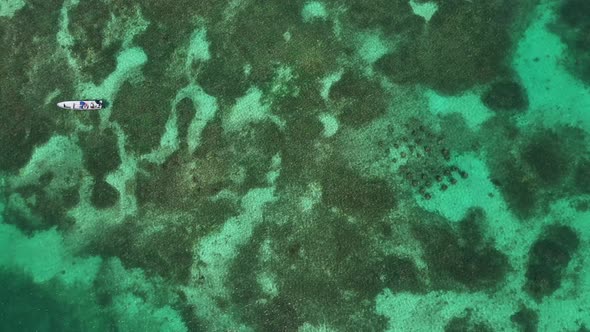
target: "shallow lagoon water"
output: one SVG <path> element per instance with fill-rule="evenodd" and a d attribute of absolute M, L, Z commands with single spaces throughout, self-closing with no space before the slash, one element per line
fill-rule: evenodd
<path fill-rule="evenodd" d="M 0 0 L 0 216 L 0 331 L 584 331 L 590 327 L 589 227 L 590 217 L 590 114 L 590 7 L 584 0 L 464 1 L 421 0 L 333 1 L 153 1 L 128 5 L 113 0 L 19 1 Z M 57 109 L 57 101 L 105 98 L 110 105 L 97 113 Z"/>

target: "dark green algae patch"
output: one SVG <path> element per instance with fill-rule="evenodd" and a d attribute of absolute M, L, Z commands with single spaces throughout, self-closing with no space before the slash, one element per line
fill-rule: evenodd
<path fill-rule="evenodd" d="M 458 94 L 477 85 L 489 83 L 499 76 L 509 72 L 508 60 L 511 53 L 512 41 L 510 37 L 519 8 L 512 8 L 512 3 L 508 1 L 490 1 L 474 6 L 468 1 L 439 1 L 437 10 L 428 23 L 428 28 L 424 21 L 414 17 L 405 24 L 399 24 L 397 29 L 402 33 L 407 33 L 409 37 L 404 39 L 397 50 L 379 59 L 376 65 L 378 69 L 395 82 L 401 84 L 421 84 L 446 94 Z M 384 3 L 396 3 L 407 15 L 411 9 L 406 1 L 383 1 L 384 9 L 392 5 Z M 389 17 L 405 17 L 391 10 Z M 488 20 L 495 24 L 482 24 Z M 386 25 L 384 31 L 389 31 L 390 27 Z M 393 21 L 383 19 L 388 23 Z"/>
<path fill-rule="evenodd" d="M 540 238 L 533 245 L 529 254 L 529 260 L 526 273 L 527 281 L 524 288 L 532 297 L 539 301 L 544 297 L 550 295 L 558 289 L 561 285 L 564 272 L 579 247 L 579 237 L 574 230 L 566 226 L 560 225 L 553 225 L 544 231 Z"/>
<path fill-rule="evenodd" d="M 0 145 L 3 149 L 0 155 L 0 171 L 15 172 L 25 165 L 31 157 L 35 147 L 48 141 L 52 134 L 65 131 L 60 122 L 65 118 L 63 114 L 51 115 L 45 111 L 49 108 L 39 106 L 45 104 L 44 98 L 57 88 L 65 95 L 69 95 L 73 90 L 72 82 L 73 74 L 65 59 L 56 55 L 50 56 L 57 52 L 55 37 L 57 32 L 60 4 L 33 0 L 10 19 L 4 17 L 0 18 L 0 33 L 4 46 L 0 51 L 0 78 L 0 108 L 7 111 L 0 112 L 0 122 L 2 126 L 0 133 Z M 52 79 L 60 76 L 60 80 Z M 36 14 L 43 11 L 43 15 Z M 33 71 L 32 64 L 36 66 Z M 50 102 L 56 102 L 55 98 Z"/>
<path fill-rule="evenodd" d="M 587 191 L 585 179 L 588 172 L 588 154 L 586 146 L 587 134 L 583 131 L 577 128 L 567 126 L 554 129 L 534 129 L 526 133 L 522 132 L 511 126 L 505 128 L 505 123 L 489 123 L 489 129 L 495 130 L 496 138 L 489 141 L 490 145 L 486 149 L 496 156 L 489 162 L 492 166 L 491 173 L 491 180 L 503 194 L 512 212 L 524 219 L 546 212 L 548 202 L 557 198 L 572 197 Z"/>
<path fill-rule="evenodd" d="M 585 82 L 586 84 L 590 82 L 590 57 L 587 51 L 590 46 L 590 24 L 585 16 L 590 12 L 590 6 L 587 1 L 579 0 L 566 0 L 559 3 L 556 18 L 552 28 L 560 37 L 567 47 L 568 56 L 565 60 L 566 65 L 572 74 Z"/>
<path fill-rule="evenodd" d="M 505 254 L 495 248 L 493 242 L 486 240 L 481 228 L 485 223 L 485 214 L 480 210 L 476 209 L 468 212 L 464 219 L 460 221 L 458 225 L 446 225 L 442 221 L 432 225 L 419 224 L 415 226 L 414 236 L 423 244 L 424 258 L 429 265 L 429 270 L 434 288 L 444 288 L 459 289 L 463 287 L 470 290 L 481 290 L 492 289 L 502 283 L 508 272 L 512 269 Z"/>

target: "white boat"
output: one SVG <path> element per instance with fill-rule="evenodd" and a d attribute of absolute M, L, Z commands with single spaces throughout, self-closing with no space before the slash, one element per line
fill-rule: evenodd
<path fill-rule="evenodd" d="M 102 100 L 85 100 L 81 101 L 65 101 L 57 103 L 57 106 L 64 109 L 83 110 L 97 110 L 102 109 L 104 104 Z"/>

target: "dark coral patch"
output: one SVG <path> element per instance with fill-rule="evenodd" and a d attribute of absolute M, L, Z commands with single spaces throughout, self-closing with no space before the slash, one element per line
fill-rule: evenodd
<path fill-rule="evenodd" d="M 323 131 L 323 126 L 318 117 L 319 104 L 316 98 L 320 95 L 306 89 L 305 95 L 294 97 L 287 97 L 282 99 L 279 106 L 273 110 L 280 114 L 286 121 L 286 128 L 281 132 L 276 134 L 276 147 L 278 147 L 281 155 L 281 175 L 278 181 L 279 187 L 286 183 L 304 182 L 311 179 L 310 173 L 316 170 L 318 166 L 316 161 L 317 153 L 316 147 Z"/>
<path fill-rule="evenodd" d="M 428 264 L 430 274 L 436 288 L 452 288 L 461 285 L 471 289 L 484 289 L 495 286 L 502 282 L 510 266 L 506 255 L 494 248 L 492 244 L 483 240 L 481 224 L 484 220 L 482 211 L 474 210 L 469 213 L 460 225 L 459 231 L 454 230 L 450 225 L 442 225 L 436 224 L 428 226 L 424 225 L 415 225 L 415 237 L 423 244 L 425 260 Z"/>
<path fill-rule="evenodd" d="M 257 0 L 250 2 L 236 15 L 233 26 L 229 29 L 213 29 L 211 33 L 214 47 L 214 61 L 217 57 L 216 72 L 223 72 L 223 77 L 235 78 L 228 85 L 226 80 L 218 79 L 211 75 L 204 76 L 203 80 L 212 80 L 214 84 L 206 84 L 209 88 L 213 86 L 223 90 L 225 85 L 233 93 L 251 84 L 255 85 L 266 92 L 270 92 L 278 69 L 288 67 L 293 74 L 292 82 L 301 87 L 318 82 L 320 78 L 336 69 L 338 56 L 344 49 L 335 35 L 330 21 L 317 21 L 301 24 L 302 2 L 262 2 Z M 243 74 L 246 64 L 249 69 L 247 75 Z M 228 58 L 229 68 L 224 68 Z M 230 93 L 229 98 L 234 96 Z"/>
<path fill-rule="evenodd" d="M 186 296 L 183 292 L 179 291 L 180 302 L 172 307 L 178 311 L 182 319 L 185 326 L 187 327 L 188 331 L 204 331 L 208 328 L 204 321 L 198 318 L 196 313 L 197 305 L 188 302 Z"/>
<path fill-rule="evenodd" d="M 67 215 L 67 211 L 78 203 L 79 197 L 78 187 L 73 187 L 65 190 L 65 191 L 54 194 L 50 194 L 46 192 L 40 193 L 37 197 L 36 205 L 34 211 L 36 213 L 40 216 L 44 224 L 44 228 L 48 228 L 56 225 L 61 230 L 67 229 L 74 224 L 75 220 Z"/>
<path fill-rule="evenodd" d="M 570 168 L 570 160 L 567 155 L 564 148 L 566 144 L 556 132 L 548 130 L 536 134 L 524 148 L 522 152 L 522 158 L 533 170 L 543 184 L 554 185 L 562 182 L 567 173 Z"/>
<path fill-rule="evenodd" d="M 3 128 L 0 131 L 0 144 L 3 148 L 3 153 L 0 154 L 0 169 L 7 171 L 15 171 L 26 165 L 32 156 L 34 147 L 47 141 L 51 134 L 51 130 L 47 124 L 46 120 L 41 116 L 34 114 L 23 105 L 19 106 L 15 105 L 15 108 L 4 108 L 13 110 L 13 112 L 1 112 L 0 119 Z"/>
<path fill-rule="evenodd" d="M 19 229 L 26 234 L 31 234 L 37 230 L 45 229 L 46 227 L 38 216 L 31 216 L 28 210 L 22 207 L 15 204 L 8 203 L 6 207 L 3 210 L 2 215 L 2 219 L 6 224 L 10 224 L 15 226 Z"/>
<path fill-rule="evenodd" d="M 283 35 L 295 21 L 295 18 L 299 12 L 299 5 L 294 3 L 280 5 L 274 2 L 261 4 L 259 0 L 248 3 L 236 16 L 234 27 L 219 29 L 212 29 L 209 33 L 212 44 L 212 59 L 203 65 L 203 71 L 197 75 L 198 81 L 208 93 L 230 102 L 244 94 L 251 84 L 255 84 L 263 89 L 268 86 L 272 80 L 273 72 L 278 66 L 279 50 L 283 49 L 286 45 Z M 244 68 L 247 64 L 251 67 L 247 78 L 244 72 Z"/>
<path fill-rule="evenodd" d="M 213 214 L 204 220 L 214 219 L 221 212 L 229 213 L 234 210 L 225 200 L 218 200 L 214 203 L 208 203 L 208 196 L 217 194 L 223 189 L 230 186 L 231 182 L 226 170 L 229 158 L 227 154 L 217 153 L 215 149 L 205 152 L 205 147 L 202 152 L 207 154 L 193 159 L 178 153 L 172 155 L 161 165 L 148 164 L 144 167 L 146 172 L 138 174 L 135 196 L 136 195 L 139 206 L 154 205 L 161 209 L 168 211 L 183 211 L 197 209 L 205 209 Z M 196 154 L 200 155 L 199 149 Z"/>
<path fill-rule="evenodd" d="M 329 97 L 336 103 L 336 107 L 340 109 L 342 113 L 339 117 L 343 123 L 354 127 L 358 127 L 366 124 L 384 114 L 387 106 L 386 95 L 380 85 L 377 81 L 370 80 L 355 72 L 348 71 L 335 83 L 332 86 L 329 93 Z"/>
<path fill-rule="evenodd" d="M 82 133 L 80 136 L 80 143 L 82 148 L 85 168 L 90 172 L 90 174 L 98 178 L 102 178 L 112 171 L 119 167 L 121 160 L 118 149 L 117 136 L 111 129 L 106 129 L 103 131 L 94 131 L 87 133 Z"/>
<path fill-rule="evenodd" d="M 279 127 L 275 124 L 271 122 L 262 122 L 248 125 L 229 139 L 232 145 L 232 148 L 242 152 L 240 156 L 234 159 L 236 163 L 245 169 L 245 178 L 240 189 L 246 191 L 252 188 L 268 186 L 268 182 L 267 175 L 271 165 L 273 156 L 278 152 L 283 140 L 282 133 Z"/>
<path fill-rule="evenodd" d="M 395 260 L 390 264 L 388 269 L 384 269 L 371 246 L 369 240 L 363 232 L 364 228 L 356 223 L 352 223 L 321 206 L 303 221 L 307 227 L 300 227 L 298 223 L 291 222 L 281 225 L 267 223 L 257 228 L 252 240 L 240 250 L 239 256 L 232 265 L 229 281 L 232 286 L 232 297 L 235 303 L 244 309 L 241 313 L 244 320 L 259 330 L 264 330 L 283 326 L 292 327 L 294 331 L 303 321 L 313 325 L 325 324 L 326 318 L 330 320 L 330 325 L 338 330 L 362 330 L 383 331 L 387 325 L 384 317 L 376 315 L 372 309 L 375 297 L 384 286 L 381 277 L 387 271 L 391 272 L 390 279 L 404 273 L 398 269 L 409 267 Z M 290 313 L 289 318 L 278 314 L 265 321 L 260 320 L 269 309 L 266 304 L 273 304 L 273 298 L 290 304 L 285 310 Z M 275 276 L 279 296 L 274 296 L 263 290 L 256 276 L 263 272 Z M 260 258 L 260 254 L 263 243 L 270 243 L 271 249 L 280 257 L 270 262 Z M 279 204 L 277 213 L 284 215 L 283 208 Z"/>
<path fill-rule="evenodd" d="M 68 28 L 73 37 L 74 41 L 72 48 L 72 54 L 78 60 L 84 75 L 88 75 L 92 81 L 97 84 L 103 81 L 116 67 L 116 56 L 121 46 L 121 42 L 117 41 L 105 46 L 105 35 L 107 25 L 111 18 L 111 6 L 109 6 L 103 1 L 82 0 L 68 12 Z"/>
<path fill-rule="evenodd" d="M 519 83 L 512 81 L 500 81 L 492 84 L 490 88 L 482 95 L 482 100 L 485 105 L 491 109 L 496 111 L 515 110 L 519 111 L 524 110 L 528 107 L 528 99 L 526 91 Z"/>
<path fill-rule="evenodd" d="M 149 60 L 142 68 L 142 73 L 145 80 L 139 83 L 133 84 L 127 82 L 122 85 L 113 103 L 113 110 L 111 119 L 119 123 L 128 137 L 129 149 L 135 152 L 144 153 L 149 152 L 159 144 L 172 108 L 170 101 L 176 97 L 177 92 L 188 84 L 189 80 L 170 69 L 172 63 L 176 62 L 175 53 L 180 46 L 189 43 L 191 34 L 197 28 L 196 21 L 196 15 L 205 12 L 211 12 L 214 5 L 211 1 L 202 1 L 196 2 L 182 0 L 173 6 L 153 2 L 141 4 L 141 12 L 147 21 L 152 22 L 144 33 L 136 37 L 136 42 L 145 52 Z"/>
<path fill-rule="evenodd" d="M 410 34 L 414 34 L 420 30 L 425 24 L 424 19 L 414 14 L 409 2 L 402 0 L 380 0 L 368 2 L 360 0 L 347 0 L 348 9 L 345 17 L 354 25 L 362 29 L 379 29 L 388 35 Z"/>
<path fill-rule="evenodd" d="M 71 52 L 80 67 L 82 75 L 86 76 L 96 84 L 100 84 L 110 74 L 117 68 L 117 56 L 123 45 L 123 41 L 110 31 L 113 27 L 111 18 L 124 19 L 129 16 L 135 15 L 137 8 L 133 4 L 121 3 L 113 5 L 104 0 L 100 1 L 83 0 L 71 8 L 68 14 L 68 29 L 73 38 L 73 42 Z"/>
<path fill-rule="evenodd" d="M 259 323 L 260 331 L 266 331 L 270 332 L 275 331 L 296 331 L 303 323 L 302 319 L 298 316 L 295 306 L 298 304 L 289 301 L 289 300 L 279 296 L 262 305 L 258 305 L 257 311 L 260 316 L 256 318 Z"/>
<path fill-rule="evenodd" d="M 464 243 L 469 246 L 477 246 L 485 241 L 482 230 L 482 225 L 485 221 L 485 215 L 482 209 L 476 208 L 469 211 L 467 215 L 459 224 L 458 231 Z"/>
<path fill-rule="evenodd" d="M 230 103 L 234 102 L 237 98 L 245 95 L 251 83 L 244 74 L 244 64 L 240 56 L 234 54 L 230 51 L 226 50 L 217 50 L 213 49 L 212 58 L 197 69 L 196 80 L 206 93 L 219 98 Z"/>
<path fill-rule="evenodd" d="M 219 23 L 224 20 L 219 15 L 223 9 L 225 4 L 210 0 L 197 1 L 185 0 L 178 0 L 172 7 L 169 3 L 157 2 L 146 2 L 140 3 L 142 16 L 150 23 L 145 32 L 136 37 L 136 42 L 146 53 L 149 60 L 144 66 L 144 74 L 151 79 L 158 80 L 164 86 L 171 84 L 178 77 L 167 77 L 161 74 L 168 74 L 170 65 L 174 60 L 175 53 L 181 45 L 187 45 L 190 41 L 191 34 L 199 27 L 197 21 L 205 15 L 213 15 L 207 18 Z"/>
<path fill-rule="evenodd" d="M 260 170 L 268 165 L 263 163 L 257 164 L 251 159 L 246 162 L 250 155 L 247 151 L 236 155 L 230 142 L 224 134 L 220 121 L 217 119 L 207 124 L 202 133 L 200 144 L 191 156 L 184 151 L 178 151 L 169 156 L 165 162 L 161 165 L 146 163 L 140 166 L 146 171 L 139 174 L 136 189 L 136 195 L 140 204 L 153 203 L 164 209 L 191 209 L 198 205 L 200 201 L 218 193 L 225 188 L 239 189 L 231 186 L 236 185 L 236 178 L 240 175 L 233 173 L 241 171 L 236 163 L 243 160 L 246 165 L 258 167 L 251 173 L 261 174 Z"/>
<path fill-rule="evenodd" d="M 166 209 L 177 209 L 185 206 L 187 202 L 197 201 L 197 196 L 203 190 L 202 186 L 183 186 L 183 184 L 193 184 L 194 182 L 189 172 L 183 170 L 185 162 L 178 153 L 172 155 L 165 161 L 163 165 L 157 165 L 149 164 L 143 167 L 147 172 L 138 174 L 137 179 L 137 184 L 135 188 L 135 195 L 140 206 L 148 204 L 156 204 L 158 207 Z M 183 195 L 178 195 L 180 191 Z"/>
<path fill-rule="evenodd" d="M 39 184 L 20 187 L 15 191 L 20 195 L 13 195 L 7 204 L 2 214 L 4 222 L 14 225 L 26 234 L 31 234 L 36 231 L 48 229 L 52 227 L 56 227 L 60 230 L 66 230 L 74 224 L 75 220 L 67 215 L 68 210 L 76 206 L 79 201 L 79 186 L 74 186 L 53 192 L 51 192 L 46 188 L 51 182 L 53 177 L 53 173 L 46 173 L 40 177 Z"/>
<path fill-rule="evenodd" d="M 456 94 L 477 85 L 486 83 L 507 72 L 507 68 L 504 62 L 510 53 L 511 41 L 509 35 L 510 26 L 514 15 L 506 1 L 481 3 L 476 6 L 468 2 L 442 2 L 428 24 L 428 28 L 421 36 L 400 44 L 399 48 L 394 52 L 381 58 L 375 65 L 393 81 L 400 84 L 423 84 L 445 94 Z M 493 20 L 496 24 L 480 24 L 487 20 Z"/>
<path fill-rule="evenodd" d="M 289 302 L 294 303 L 294 301 L 286 301 L 284 295 L 274 300 L 268 299 L 269 297 L 260 287 L 258 283 L 254 272 L 259 268 L 258 255 L 259 246 L 253 240 L 247 245 L 243 246 L 239 251 L 239 255 L 232 265 L 230 269 L 228 282 L 232 284 L 231 293 L 233 302 L 241 306 L 240 315 L 243 320 L 256 327 L 257 330 L 266 331 L 272 331 L 278 327 L 278 331 L 285 330 L 296 330 L 298 325 L 302 323 L 301 318 L 293 306 L 286 304 Z M 282 309 L 284 314 L 288 314 L 287 316 L 275 312 L 269 304 L 273 304 Z M 255 237 L 259 236 L 261 229 L 257 229 Z M 275 315 L 268 315 L 274 311 Z M 281 326 L 288 329 L 280 328 Z M 298 282 L 305 282 L 301 280 Z M 266 319 L 259 319 L 262 317 Z"/>
<path fill-rule="evenodd" d="M 511 320 L 517 327 L 519 331 L 524 332 L 534 332 L 538 331 L 539 316 L 537 312 L 529 308 L 523 307 L 517 312 L 511 316 Z"/>
<path fill-rule="evenodd" d="M 63 63 L 47 63 L 47 54 L 55 51 L 54 40 L 57 32 L 60 4 L 40 1 L 30 1 L 22 9 L 17 11 L 12 19 L 3 18 L 0 23 L 0 36 L 3 42 L 3 46 L 0 50 L 0 84 L 0 109 L 4 110 L 0 115 L 0 146 L 3 150 L 0 154 L 0 170 L 7 171 L 16 171 L 22 167 L 28 162 L 32 155 L 34 147 L 47 141 L 52 133 L 54 124 L 59 115 L 50 115 L 43 110 L 44 97 L 57 88 L 63 89 L 64 93 L 68 91 L 69 84 L 61 82 L 55 82 L 55 71 L 50 68 L 54 66 L 64 70 Z M 71 77 L 66 65 L 65 70 L 61 73 L 66 81 Z M 45 14 L 38 15 L 39 11 Z M 31 83 L 30 79 L 36 82 Z"/>
<path fill-rule="evenodd" d="M 568 56 L 563 59 L 566 64 L 572 73 L 580 78 L 587 83 L 590 83 L 590 55 L 587 53 L 590 46 L 590 24 L 587 18 L 590 13 L 590 6 L 588 2 L 583 0 L 566 0 L 561 2 L 557 12 L 557 18 L 554 28 L 567 46 L 568 51 Z"/>
<path fill-rule="evenodd" d="M 378 219 L 386 215 L 389 210 L 395 207 L 397 201 L 394 192 L 385 181 L 377 179 L 369 179 L 365 178 L 345 167 L 339 166 L 335 166 L 324 174 L 321 182 L 322 186 L 322 201 L 329 206 L 339 207 L 345 213 L 360 217 L 367 217 L 373 219 Z"/>
<path fill-rule="evenodd" d="M 85 249 L 89 253 L 106 257 L 119 257 L 126 267 L 135 268 L 142 268 L 152 275 L 158 275 L 178 283 L 185 283 L 189 280 L 191 267 L 193 262 L 192 252 L 194 237 L 194 226 L 177 224 L 169 225 L 157 232 L 146 232 L 143 226 L 132 220 L 126 221 L 100 234 Z"/>
<path fill-rule="evenodd" d="M 568 0 L 564 1 L 559 9 L 559 18 L 565 22 L 569 26 L 577 28 L 581 28 L 590 26 L 590 24 L 587 19 L 590 12 L 590 3 L 586 1 L 582 0 Z"/>
<path fill-rule="evenodd" d="M 506 170 L 510 177 L 501 180 L 497 179 L 492 179 L 493 183 L 499 188 L 512 212 L 514 212 L 519 218 L 527 218 L 533 215 L 538 204 L 537 187 L 535 183 L 528 177 L 526 172 L 516 165 L 506 163 L 505 166 Z"/>
<path fill-rule="evenodd" d="M 507 1 L 479 3 L 477 7 L 467 2 L 441 2 L 437 11 L 429 22 L 430 28 L 421 50 L 427 54 L 424 65 L 428 67 L 430 79 L 429 85 L 440 91 L 451 93 L 466 89 L 475 84 L 487 82 L 507 70 L 504 61 L 510 52 L 510 43 L 509 30 L 515 11 L 509 6 Z M 496 24 L 481 24 L 481 22 L 491 18 Z"/>
<path fill-rule="evenodd" d="M 489 147 L 494 157 L 489 160 L 493 164 L 491 181 L 501 190 L 508 205 L 517 216 L 525 219 L 542 212 L 556 199 L 587 192 L 586 188 L 590 180 L 585 180 L 587 172 L 587 134 L 578 128 L 566 126 L 553 129 L 544 128 L 534 131 L 524 138 L 519 134 L 512 134 L 512 129 L 504 135 L 500 135 L 490 143 Z M 490 127 L 485 135 L 491 137 L 506 129 L 501 127 Z M 506 153 L 512 149 L 517 153 Z"/>
<path fill-rule="evenodd" d="M 474 319 L 472 311 L 468 309 L 463 315 L 452 318 L 447 324 L 444 329 L 444 332 L 490 332 L 494 331 L 489 325 L 484 322 L 481 322 Z"/>
<path fill-rule="evenodd" d="M 210 154 L 216 153 L 218 151 L 224 150 L 229 144 L 227 137 L 225 136 L 223 127 L 219 119 L 215 119 L 214 121 L 208 123 L 203 130 L 201 136 L 200 145 L 195 149 L 194 156 L 198 158 L 203 158 Z"/>
<path fill-rule="evenodd" d="M 181 149 L 186 149 L 188 142 L 188 137 L 187 136 L 191 122 L 195 114 L 195 110 L 193 102 L 190 98 L 184 98 L 179 101 L 176 107 L 177 124 L 178 132 L 179 144 Z"/>
<path fill-rule="evenodd" d="M 544 297 L 553 294 L 561 285 L 564 270 L 565 270 L 578 248 L 580 240 L 575 231 L 568 227 L 563 225 L 555 225 L 548 228 L 544 233 L 533 245 L 529 253 L 529 257 L 526 274 L 526 283 L 524 287 L 525 291 L 535 299 L 539 301 Z"/>
<path fill-rule="evenodd" d="M 278 153 L 285 140 L 284 135 L 279 126 L 274 123 L 268 122 L 264 122 L 251 125 L 255 132 L 255 140 L 251 143 L 264 155 L 269 156 L 273 156 Z"/>
<path fill-rule="evenodd" d="M 152 82 L 144 82 L 140 84 L 132 84 L 127 82 L 122 85 L 113 103 L 111 119 L 118 122 L 127 136 L 127 144 L 129 149 L 135 152 L 146 153 L 157 147 L 164 132 L 166 123 L 170 114 L 171 108 L 170 100 L 174 98 L 176 91 L 175 87 L 180 87 L 181 82 L 176 82 L 173 84 L 162 83 L 159 79 Z"/>
<path fill-rule="evenodd" d="M 299 24 L 294 25 L 290 30 L 292 30 L 291 37 L 285 48 L 278 46 L 279 62 L 288 64 L 294 68 L 300 85 L 306 85 L 312 82 L 318 82 L 319 79 L 337 70 L 339 56 L 349 51 L 338 39 L 334 33 L 334 29 L 332 25 L 329 21 L 316 21 L 311 23 L 307 23 L 303 25 Z"/>
<path fill-rule="evenodd" d="M 590 193 L 590 160 L 585 159 L 580 161 L 577 166 L 574 175 L 574 184 L 578 192 L 585 194 Z"/>
<path fill-rule="evenodd" d="M 97 179 L 94 184 L 91 195 L 90 200 L 92 204 L 95 208 L 102 209 L 108 208 L 114 206 L 118 202 L 119 198 L 119 192 L 113 187 L 103 179 Z"/>
<path fill-rule="evenodd" d="M 67 189 L 63 191 L 61 195 L 62 199 L 62 203 L 65 208 L 68 209 L 75 207 L 79 202 L 80 201 L 79 188 L 77 187 L 73 187 Z"/>
<path fill-rule="evenodd" d="M 393 292 L 401 292 L 405 291 L 416 292 L 421 292 L 425 291 L 426 287 L 424 283 L 420 278 L 420 274 L 414 262 L 410 259 L 393 256 L 386 256 L 382 262 L 382 268 L 380 278 L 383 277 L 384 281 L 384 286 L 389 288 Z"/>
<path fill-rule="evenodd" d="M 312 112 L 309 111 L 305 112 L 299 112 L 299 113 L 290 115 L 287 119 L 287 126 L 285 130 L 285 134 L 286 136 L 296 141 L 294 143 L 310 144 L 315 139 L 319 138 L 323 131 L 323 126 L 317 115 Z"/>
<path fill-rule="evenodd" d="M 385 55 L 376 62 L 376 67 L 390 78 L 394 82 L 400 84 L 416 84 L 427 80 L 419 55 L 413 46 L 401 46 L 396 52 Z"/>

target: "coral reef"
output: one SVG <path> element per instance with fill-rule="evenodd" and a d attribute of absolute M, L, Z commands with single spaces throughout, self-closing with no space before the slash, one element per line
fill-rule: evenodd
<path fill-rule="evenodd" d="M 10 20 L 2 19 L 1 37 L 4 45 L 0 51 L 1 64 L 0 69 L 0 76 L 4 78 L 0 82 L 0 109 L 7 110 L 0 113 L 0 122 L 2 126 L 0 133 L 0 144 L 3 148 L 0 158 L 0 170 L 13 172 L 18 170 L 28 162 L 35 147 L 47 142 L 52 133 L 60 129 L 61 114 L 49 115 L 46 111 L 48 106 L 44 100 L 53 90 L 67 96 L 72 90 L 71 81 L 71 72 L 64 59 L 56 55 L 48 58 L 48 54 L 56 53 L 56 46 L 53 41 L 57 32 L 60 4 L 40 1 L 30 1 Z M 54 77 L 63 78 L 56 81 Z M 36 15 L 40 11 L 44 15 Z"/>
<path fill-rule="evenodd" d="M 90 200 L 94 207 L 99 209 L 103 209 L 108 208 L 114 206 L 118 202 L 119 198 L 119 192 L 113 187 L 103 179 L 97 179 L 94 183 L 91 195 Z"/>
<path fill-rule="evenodd" d="M 485 105 L 491 109 L 497 111 L 504 111 L 513 110 L 520 111 L 525 110 L 528 106 L 528 100 L 525 89 L 519 84 L 513 81 L 499 81 L 492 84 L 490 88 L 486 91 L 482 97 L 482 100 Z"/>
<path fill-rule="evenodd" d="M 445 332 L 474 332 L 478 331 L 485 332 L 490 332 L 494 330 L 484 322 L 479 322 L 473 319 L 473 314 L 471 310 L 467 310 L 462 316 L 455 317 L 448 322 L 444 329 Z"/>
<path fill-rule="evenodd" d="M 579 247 L 579 238 L 575 231 L 566 226 L 554 225 L 545 230 L 541 237 L 534 243 L 529 253 L 529 259 L 526 274 L 526 284 L 524 288 L 530 296 L 539 301 L 555 292 L 561 286 L 564 270 L 568 265 Z"/>
<path fill-rule="evenodd" d="M 393 81 L 400 84 L 422 84 L 446 94 L 457 94 L 478 84 L 485 84 L 508 72 L 505 62 L 511 51 L 511 40 L 510 35 L 515 11 L 508 10 L 507 1 L 491 1 L 474 6 L 469 2 L 441 2 L 436 12 L 428 23 L 428 29 L 423 29 L 415 40 L 407 39 L 393 52 L 380 59 L 375 66 Z M 491 19 L 497 24 L 478 24 Z"/>
<path fill-rule="evenodd" d="M 336 104 L 336 108 L 341 112 L 340 119 L 343 124 L 355 127 L 362 126 L 385 114 L 387 109 L 387 103 L 386 94 L 378 83 L 367 79 L 354 72 L 345 72 L 337 82 L 332 85 L 329 94 L 329 98 Z"/>
<path fill-rule="evenodd" d="M 587 157 L 585 145 L 587 134 L 581 130 L 571 127 L 560 127 L 556 129 L 541 129 L 533 130 L 524 137 L 507 133 L 509 139 L 490 147 L 497 156 L 493 162 L 492 173 L 492 181 L 500 189 L 512 211 L 521 218 L 528 218 L 540 212 L 539 208 L 557 197 L 566 197 L 585 192 L 584 177 L 585 177 L 584 162 Z M 506 153 L 514 149 L 515 153 Z"/>
<path fill-rule="evenodd" d="M 524 54 L 519 43 L 529 25 L 537 0 L 444 1 L 436 0 L 249 1 L 180 0 L 172 4 L 161 1 L 126 4 L 111 0 L 47 1 L 31 0 L 9 13 L 0 5 L 0 110 L 0 243 L 10 255 L 0 255 L 0 280 L 6 284 L 3 297 L 8 319 L 0 329 L 88 330 L 84 316 L 98 330 L 255 331 L 375 331 L 420 329 L 414 318 L 427 320 L 431 330 L 460 331 L 522 330 L 584 330 L 590 321 L 580 314 L 583 303 L 559 290 L 578 291 L 585 245 L 584 216 L 589 210 L 590 160 L 586 122 L 568 121 L 575 110 L 539 104 L 538 83 L 514 63 L 545 64 L 544 54 Z M 562 59 L 554 60 L 585 83 L 590 80 L 587 3 L 577 0 L 566 0 L 543 9 L 555 11 L 550 29 L 567 45 Z M 80 98 L 110 98 L 108 108 L 94 113 L 55 110 L 55 101 L 74 99 L 76 94 L 105 94 Z M 59 292 L 64 285 L 81 288 L 89 307 L 64 301 Z M 579 321 L 567 322 L 548 309 L 558 307 L 561 300 Z M 17 235 L 28 241 L 22 251 L 39 257 L 11 257 Z M 6 264 L 34 274 L 33 279 L 3 268 Z M 35 317 L 20 308 L 29 306 L 41 313 Z M 427 16 L 416 12 L 419 4 L 432 12 Z M 561 122 L 552 120 L 555 112 L 565 112 Z"/>
<path fill-rule="evenodd" d="M 457 231 L 448 225 L 440 224 L 428 225 L 420 224 L 415 226 L 414 234 L 417 239 L 423 243 L 424 259 L 428 263 L 431 282 L 435 288 L 465 288 L 473 290 L 478 289 L 490 289 L 502 283 L 510 267 L 507 256 L 494 247 L 482 234 L 482 223 L 486 221 L 483 212 L 479 210 L 471 210 L 460 223 Z"/>
<path fill-rule="evenodd" d="M 525 332 L 534 332 L 538 331 L 539 316 L 538 313 L 533 310 L 526 307 L 524 307 L 511 316 L 511 321 L 517 326 L 520 331 Z"/>
<path fill-rule="evenodd" d="M 590 57 L 587 50 L 590 45 L 590 24 L 586 18 L 590 11 L 590 6 L 587 1 L 579 0 L 565 0 L 560 3 L 559 7 L 553 27 L 567 46 L 569 56 L 565 59 L 565 63 L 572 74 L 583 80 L 586 84 L 590 84 Z"/>

